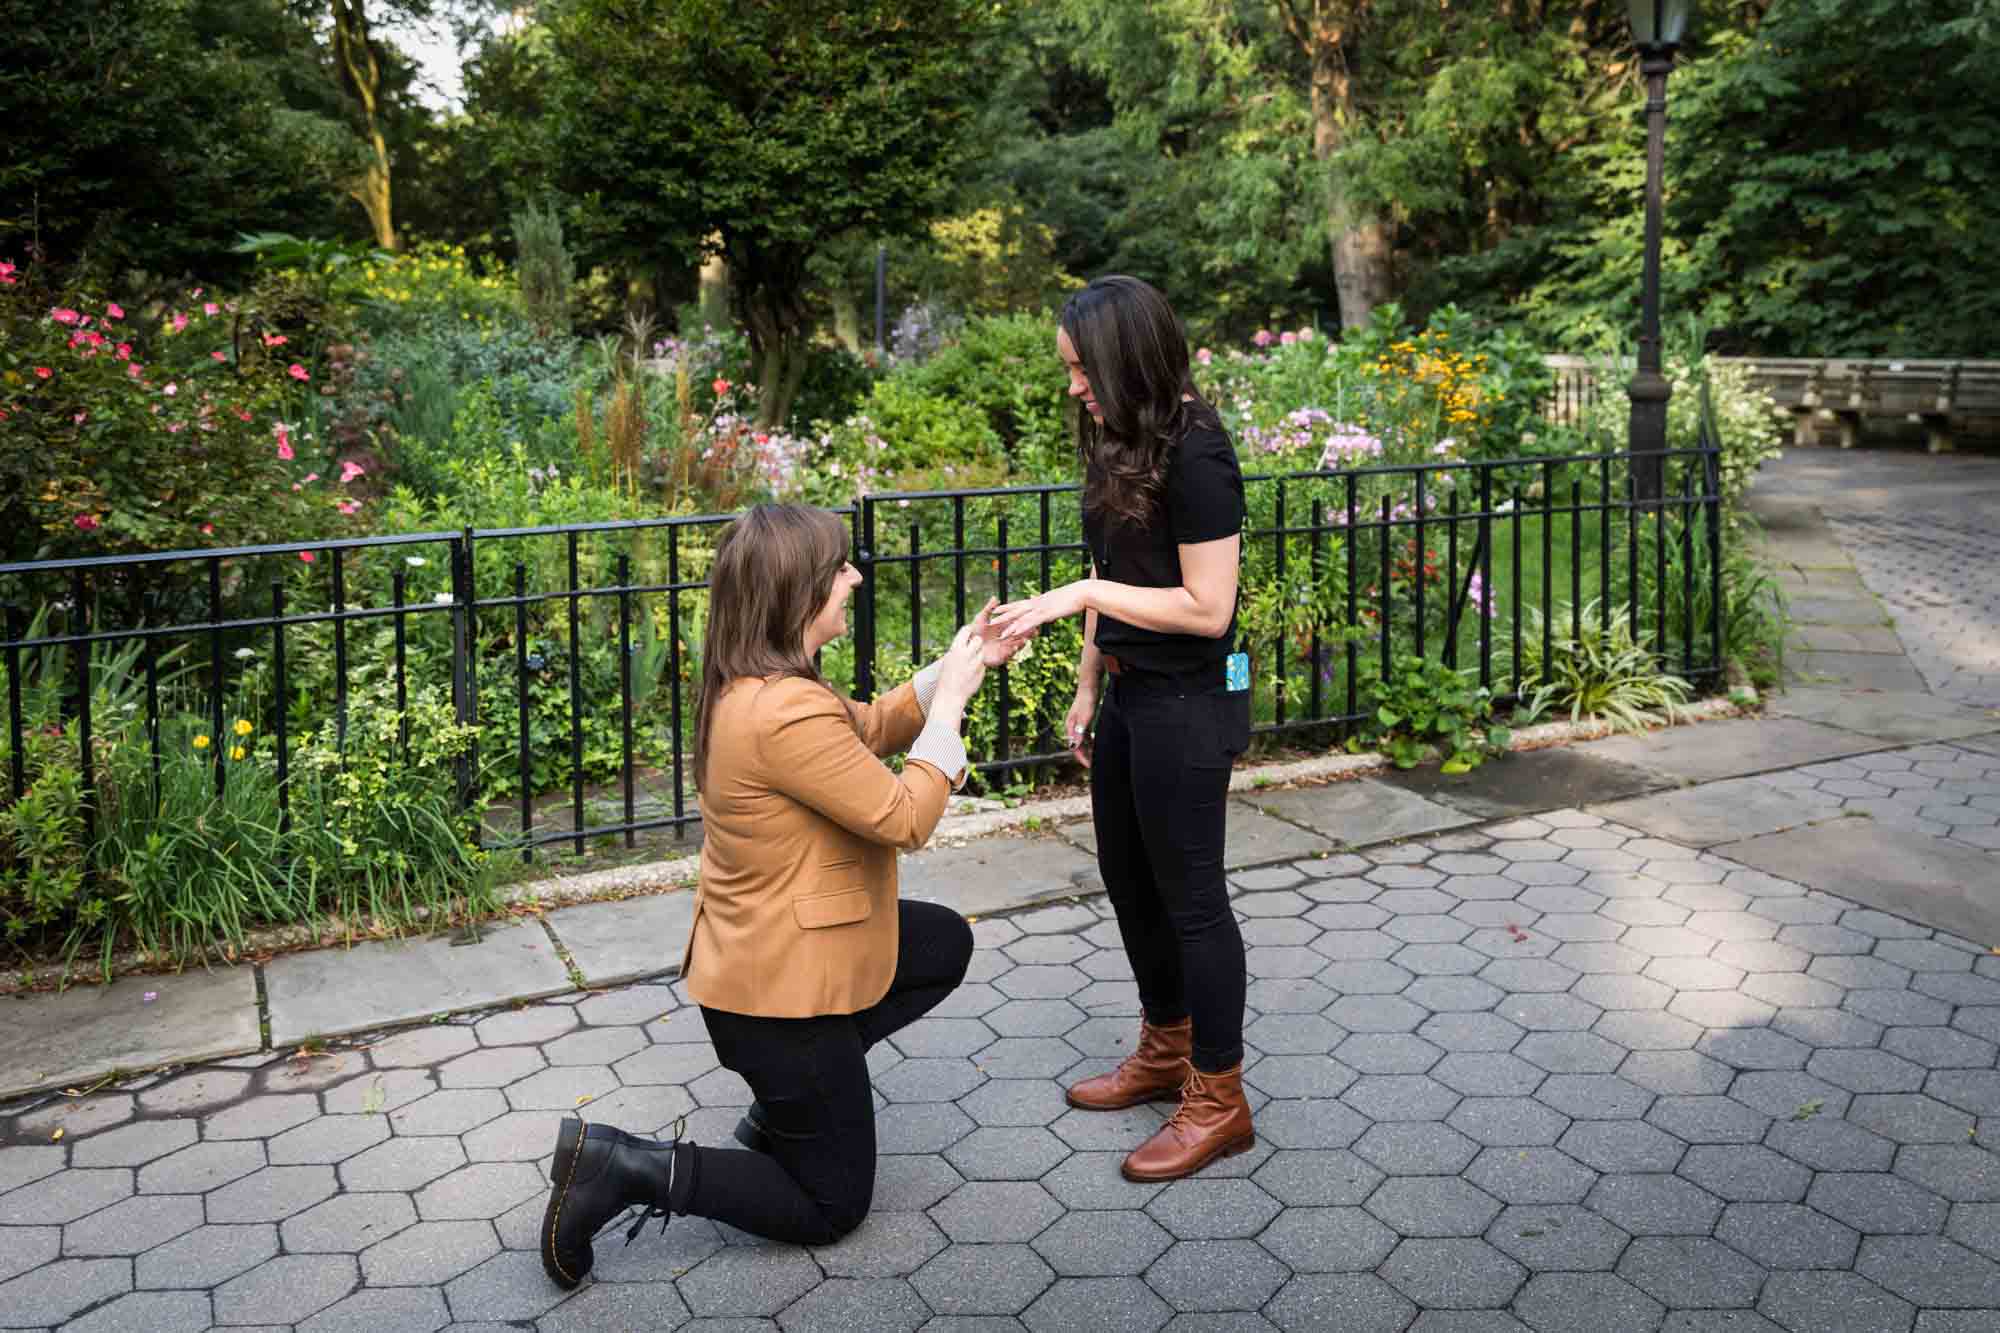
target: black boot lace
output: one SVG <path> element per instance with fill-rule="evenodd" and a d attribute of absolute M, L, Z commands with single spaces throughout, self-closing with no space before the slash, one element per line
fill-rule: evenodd
<path fill-rule="evenodd" d="M 668 1196 L 654 1199 L 652 1203 L 642 1210 L 626 1232 L 626 1246 L 630 1245 L 649 1221 L 657 1216 L 661 1221 L 661 1230 L 663 1235 L 672 1215 L 665 1199 L 670 1196 L 675 1162 L 675 1150 L 685 1130 L 685 1116 L 677 1118 L 673 1128 L 671 1140 L 666 1150 L 668 1154 Z"/>

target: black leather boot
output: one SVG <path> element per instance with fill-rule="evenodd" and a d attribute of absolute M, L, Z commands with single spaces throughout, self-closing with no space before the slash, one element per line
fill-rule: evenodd
<path fill-rule="evenodd" d="M 668 1205 L 682 1123 L 677 1122 L 672 1139 L 650 1141 L 605 1125 L 567 1116 L 561 1123 L 551 1172 L 552 1188 L 541 1231 L 541 1255 L 547 1276 L 563 1288 L 574 1288 L 593 1266 L 592 1239 L 605 1224 L 629 1206 L 642 1205 L 642 1212 L 627 1232 L 627 1245 L 651 1217 L 661 1217 L 663 1230 L 671 1215 Z"/>

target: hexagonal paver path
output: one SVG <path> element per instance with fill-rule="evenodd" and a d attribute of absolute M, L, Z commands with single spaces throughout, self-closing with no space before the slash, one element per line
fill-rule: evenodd
<path fill-rule="evenodd" d="M 1163 1107 L 1094 1116 L 1066 1107 L 1063 1083 L 1107 1066 L 1132 1040 L 1136 999 L 1105 904 L 1094 898 L 978 921 L 973 979 L 932 1015 L 874 1052 L 882 1156 L 873 1216 L 842 1243 L 812 1251 L 769 1245 L 694 1218 L 603 1251 L 593 1280 L 573 1295 L 547 1284 L 534 1252 L 555 1125 L 568 1110 L 656 1133 L 682 1116 L 698 1141 L 725 1142 L 746 1094 L 709 1048 L 699 1014 L 673 984 L 643 983 L 389 1033 L 301 1058 L 249 1058 L 0 1110 L 0 1326 L 89 1329 L 335 1328 L 1225 1329 L 1990 1329 L 2000 1280 L 2000 954 L 1585 812 L 1566 811 L 1238 874 L 1235 893 L 1251 958 L 1246 1074 L 1260 1130 L 1257 1148 L 1188 1181 L 1140 1186 L 1120 1178 L 1119 1157 L 1161 1121 Z M 1979 845 L 2000 767 L 1990 748 L 1932 744 L 1800 769 L 1758 781 Z"/>

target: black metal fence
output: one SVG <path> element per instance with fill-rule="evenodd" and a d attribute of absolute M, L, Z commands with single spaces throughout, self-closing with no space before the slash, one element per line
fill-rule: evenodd
<path fill-rule="evenodd" d="M 211 763 L 216 794 L 234 780 L 275 781 L 281 820 L 291 822 L 291 763 L 302 732 L 349 747 L 358 710 L 395 719 L 393 744 L 409 751 L 411 700 L 428 690 L 481 733 L 475 756 L 456 763 L 457 794 L 485 846 L 534 851 L 662 830 L 681 837 L 698 818 L 688 768 L 709 557 L 725 515 L 540 528 L 464 529 L 280 547 L 233 548 L 0 566 L 10 800 L 22 798 L 27 731 L 38 726 L 73 744 L 88 808 L 107 745 L 145 747 L 156 805 L 163 763 Z M 1633 498 L 1627 455 L 1614 453 L 1249 476 L 1241 610 L 1260 733 L 1324 745 L 1372 711 L 1368 690 L 1410 652 L 1472 671 L 1504 703 L 1534 684 L 1524 656 L 1549 661 L 1559 638 L 1624 617 L 1665 666 L 1701 683 L 1721 676 L 1723 529 L 1715 448 L 1670 452 L 1666 496 L 1652 505 Z M 1082 574 L 1086 558 L 1074 485 L 865 497 L 845 511 L 863 581 L 852 603 L 852 636 L 825 652 L 827 675 L 864 699 L 909 674 L 991 595 L 1005 600 Z M 1071 694 L 1077 625 L 1045 633 L 1039 659 L 996 672 L 974 741 L 979 770 L 996 783 L 1067 759 L 1055 736 Z M 247 730 L 262 767 L 239 767 L 230 729 Z"/>

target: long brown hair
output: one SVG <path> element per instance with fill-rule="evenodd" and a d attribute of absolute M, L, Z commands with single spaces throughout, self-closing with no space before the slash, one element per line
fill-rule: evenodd
<path fill-rule="evenodd" d="M 715 708 L 724 689 L 733 681 L 749 677 L 793 676 L 824 681 L 805 649 L 805 631 L 829 599 L 835 579 L 848 557 L 848 532 L 839 519 L 825 510 L 803 505 L 763 503 L 730 523 L 717 547 L 711 571 L 693 766 L 697 790 L 703 785 Z"/>
<path fill-rule="evenodd" d="M 1096 279 L 1067 299 L 1059 320 L 1089 381 L 1102 421 L 1079 409 L 1076 416 L 1075 440 L 1085 476 L 1084 506 L 1135 526 L 1147 526 L 1157 513 L 1170 452 L 1189 427 L 1204 421 L 1220 425 L 1213 408 L 1199 395 L 1192 379 L 1185 331 L 1164 295 L 1142 279 L 1110 274 Z"/>

